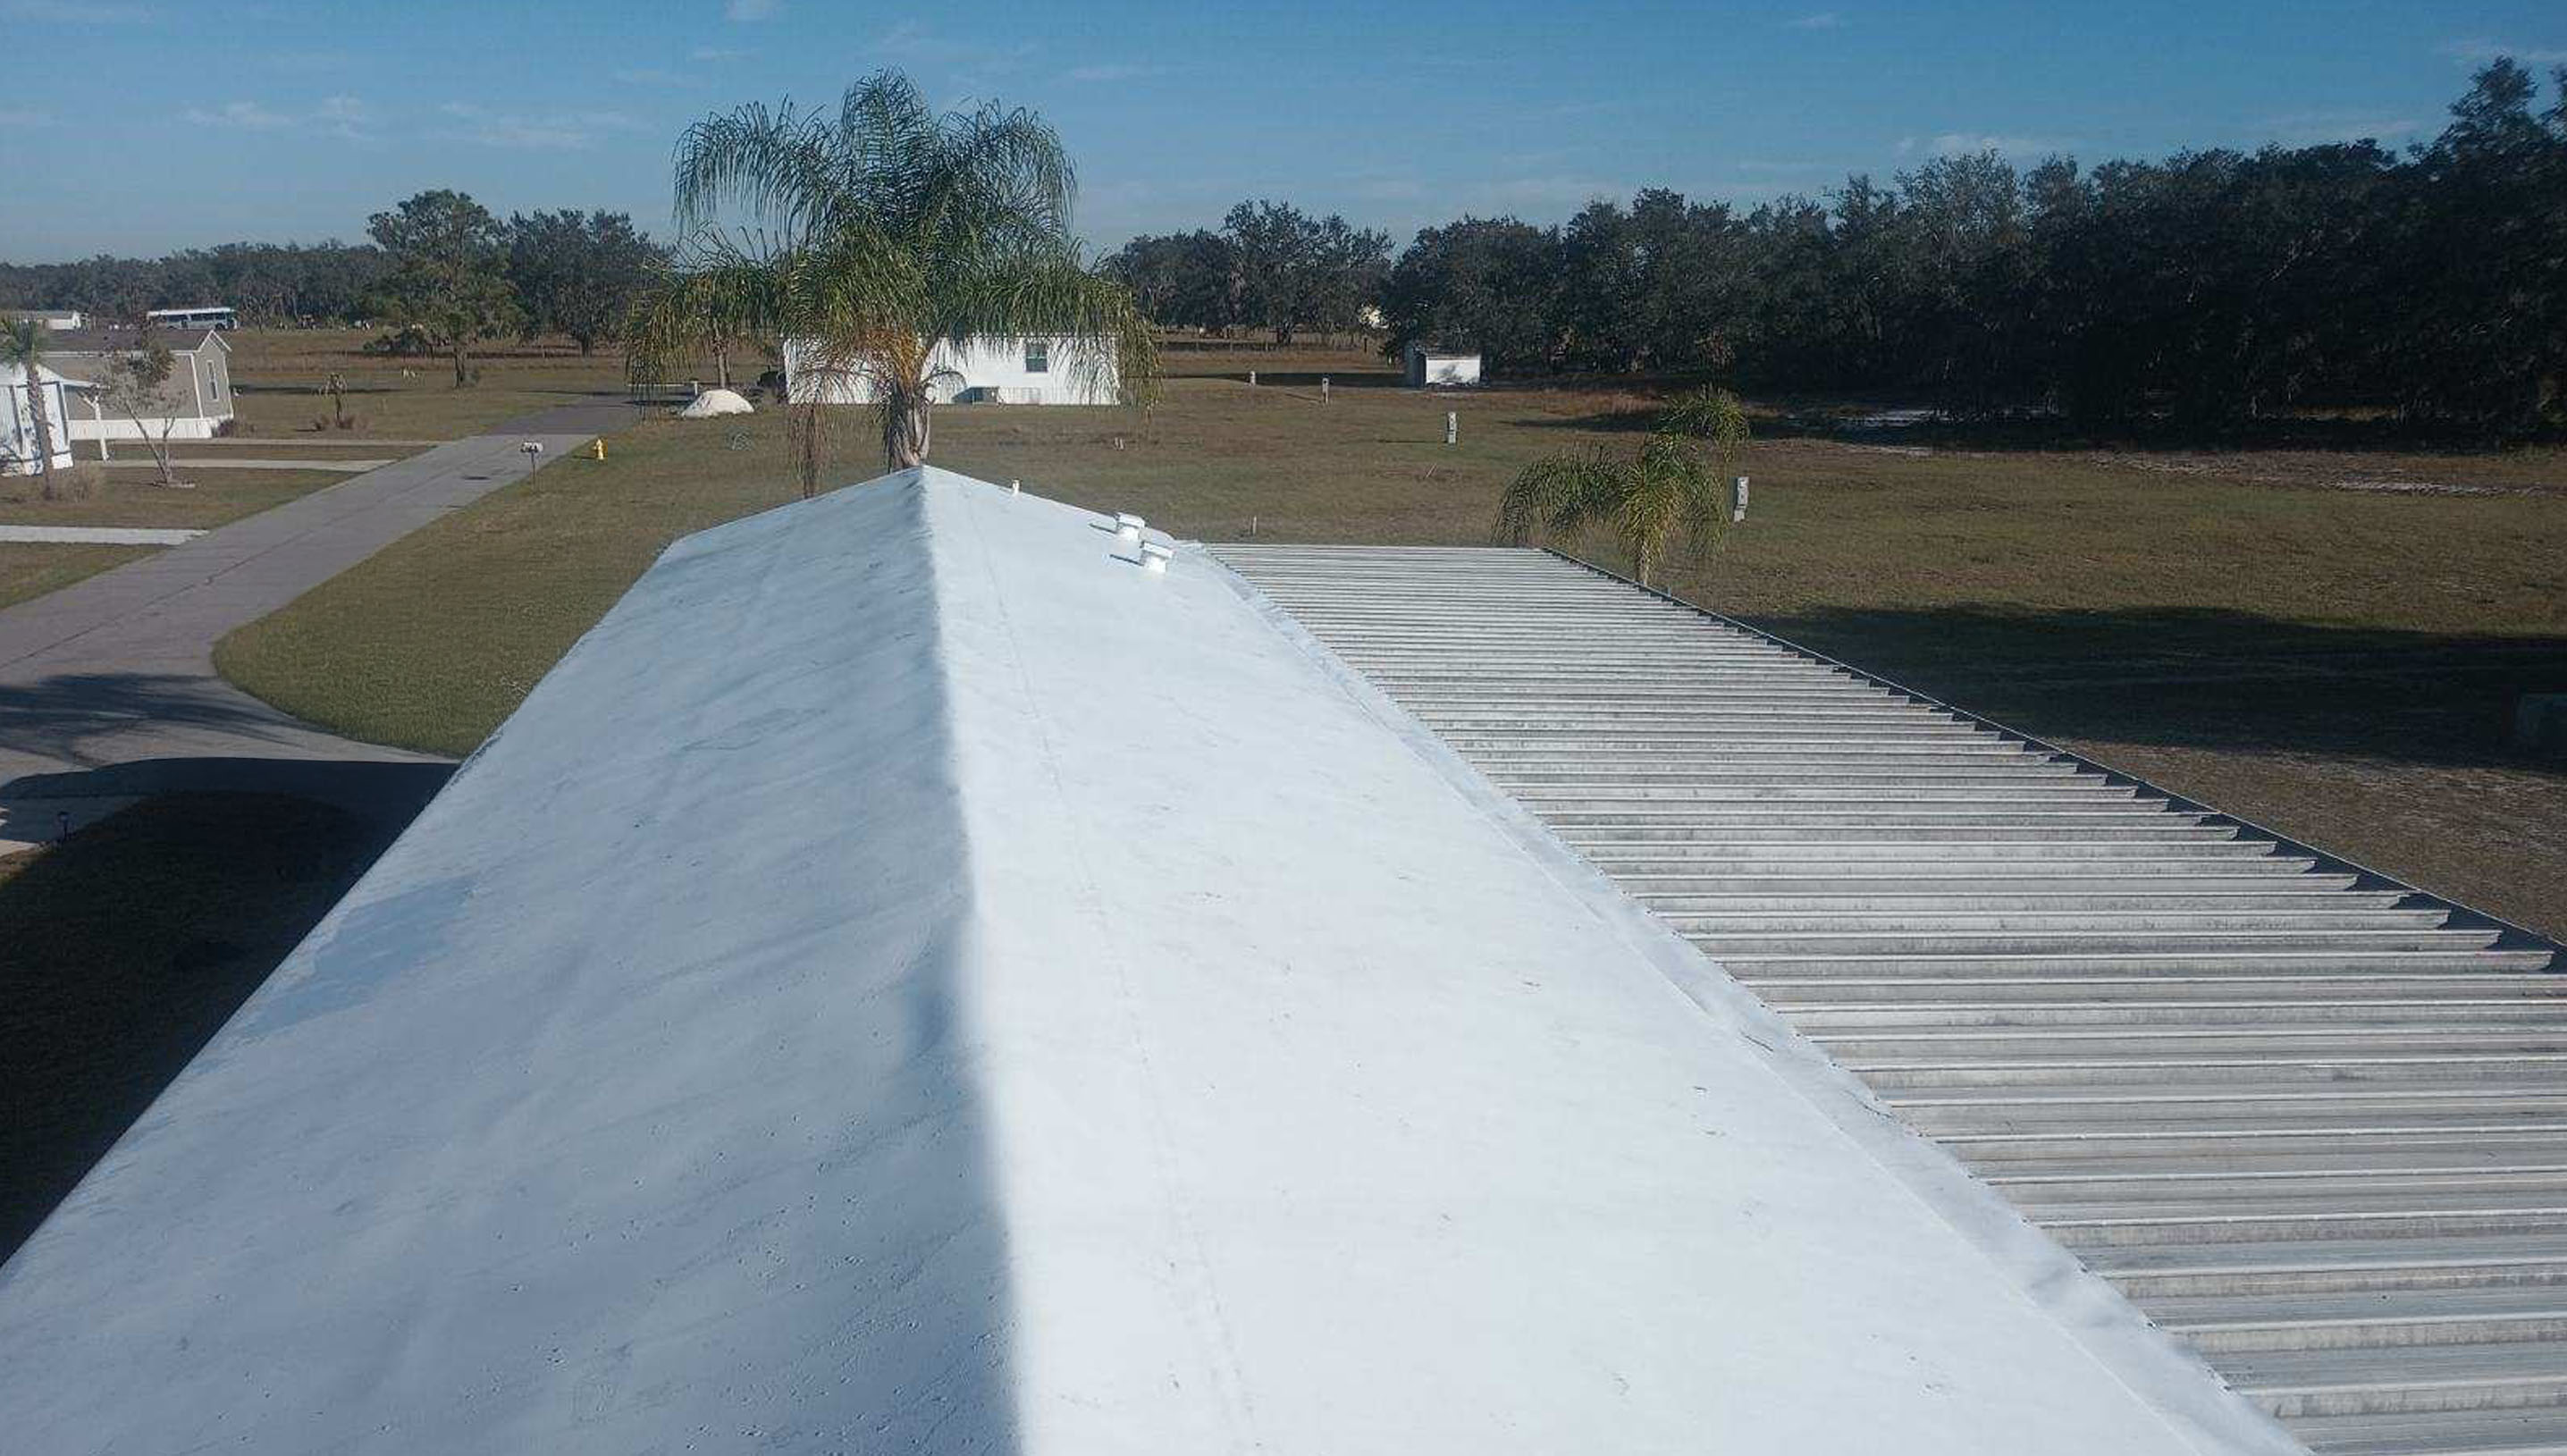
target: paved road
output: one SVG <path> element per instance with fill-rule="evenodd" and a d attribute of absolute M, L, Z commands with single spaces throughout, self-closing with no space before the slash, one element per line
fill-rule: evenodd
<path fill-rule="evenodd" d="M 267 788 L 304 793 L 370 812 L 409 812 L 442 779 L 445 759 L 339 738 L 290 718 L 223 683 L 211 665 L 211 648 L 226 632 L 266 615 L 417 528 L 528 473 L 520 442 L 539 439 L 549 459 L 636 419 L 630 406 L 605 402 L 565 407 L 509 422 L 491 433 L 442 444 L 0 613 L 0 853 L 14 840 L 50 837 L 61 811 L 82 823 L 135 794 L 182 788 Z"/>

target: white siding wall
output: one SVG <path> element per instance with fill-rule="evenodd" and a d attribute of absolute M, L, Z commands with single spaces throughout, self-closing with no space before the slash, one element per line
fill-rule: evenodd
<path fill-rule="evenodd" d="M 88 396 L 73 397 L 70 437 L 75 440 L 133 440 L 161 437 L 163 423 L 168 426 L 166 437 L 172 440 L 199 440 L 214 437 L 218 422 L 200 417 L 181 417 L 171 420 L 151 419 L 148 432 L 137 427 L 134 421 L 111 414 L 99 419 Z"/>
<path fill-rule="evenodd" d="M 24 369 L 0 366 L 0 474 L 33 474 L 42 468 L 36 456 L 35 422 Z M 59 377 L 44 370 L 39 393 L 50 423 L 54 466 L 68 469 L 73 463 L 65 391 Z"/>
<path fill-rule="evenodd" d="M 934 370 L 952 375 L 936 384 L 933 395 L 939 403 L 972 402 L 1058 405 L 1110 405 L 1118 402 L 1119 378 L 1110 345 L 1069 336 L 1055 336 L 1034 340 L 980 339 L 939 345 L 931 359 Z M 784 349 L 788 398 L 797 403 L 870 404 L 876 398 L 870 380 L 826 377 L 810 363 L 814 350 L 805 340 L 787 340 Z M 1048 368 L 1038 373 L 1028 368 L 1028 345 L 1040 344 Z M 1095 375 L 1083 382 L 1077 367 L 1082 349 L 1097 363 Z"/>
<path fill-rule="evenodd" d="M 1457 354 L 1432 352 L 1412 346 L 1407 352 L 1406 382 L 1411 388 L 1479 385 L 1482 378 L 1482 360 L 1479 354 Z"/>
<path fill-rule="evenodd" d="M 173 350 L 174 370 L 157 395 L 168 407 L 166 416 L 146 416 L 147 432 L 110 410 L 101 420 L 91 392 L 76 387 L 104 380 L 107 355 L 77 354 L 63 356 L 68 376 L 77 383 L 70 402 L 72 438 L 80 440 L 156 438 L 166 423 L 168 439 L 201 439 L 213 437 L 219 426 L 237 415 L 228 370 L 227 346 L 209 334 L 193 347 Z"/>

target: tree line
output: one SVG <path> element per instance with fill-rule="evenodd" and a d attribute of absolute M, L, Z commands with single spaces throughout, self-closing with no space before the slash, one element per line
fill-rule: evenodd
<path fill-rule="evenodd" d="M 0 308 L 77 310 L 107 322 L 134 322 L 154 308 L 212 305 L 232 307 L 247 327 L 285 327 L 386 322 L 445 349 L 453 337 L 568 335 L 585 351 L 613 338 L 634 295 L 668 255 L 624 213 L 565 209 L 497 216 L 462 192 L 438 189 L 411 197 L 371 219 L 367 243 L 231 243 L 149 259 L 101 256 L 70 263 L 0 265 Z"/>
<path fill-rule="evenodd" d="M 1383 231 L 1354 227 L 1341 216 L 1313 217 L 1286 203 L 1243 201 L 1229 211 L 1220 229 L 1137 237 L 1101 262 L 1101 271 L 1124 286 L 1153 321 L 1161 326 L 1223 331 L 1246 327 L 1271 330 L 1277 343 L 1289 345 L 1297 332 L 1348 333 L 1364 327 L 1390 269 L 1391 237 Z"/>
<path fill-rule="evenodd" d="M 2372 410 L 2419 427 L 2509 437 L 2567 428 L 2567 69 L 2545 112 L 2530 74 L 2505 59 L 2479 70 L 2439 136 L 2401 154 L 2370 141 L 2245 151 L 2212 149 L 2085 167 L 2061 157 L 2021 170 L 1995 153 L 1933 158 L 1882 183 L 1858 174 L 1824 197 L 1789 196 L 1746 210 L 1660 188 L 1590 205 L 1562 226 L 1474 216 L 1426 229 L 1385 269 L 1378 253 L 1320 246 L 1327 229 L 1284 206 L 1243 204 L 1219 230 L 1140 238 L 1105 262 L 1163 326 L 1335 327 L 1375 302 L 1394 357 L 1411 341 L 1477 347 L 1494 374 L 1648 373 L 1709 376 L 1761 391 L 1919 396 L 1961 415 L 2054 411 L 2084 426 L 2221 432 L 2311 408 Z M 1299 219 L 1287 248 L 1261 247 L 1268 214 Z"/>

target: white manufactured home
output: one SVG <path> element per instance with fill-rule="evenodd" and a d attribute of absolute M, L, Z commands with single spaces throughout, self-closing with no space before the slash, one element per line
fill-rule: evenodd
<path fill-rule="evenodd" d="M 77 310 L 27 309 L 0 310 L 0 320 L 17 321 L 30 320 L 44 324 L 49 329 L 57 331 L 81 329 L 84 325 L 84 315 Z"/>
<path fill-rule="evenodd" d="M 54 335 L 47 358 L 61 370 L 72 388 L 72 437 L 77 440 L 159 438 L 186 440 L 212 438 L 236 415 L 229 371 L 230 345 L 212 329 L 162 336 L 175 364 L 169 378 L 157 393 L 155 407 L 136 421 L 104 403 L 100 395 L 110 361 L 137 353 L 143 336 L 130 329 L 76 331 Z"/>
<path fill-rule="evenodd" d="M 44 465 L 38 451 L 36 411 L 41 406 L 48 424 L 53 466 L 68 469 L 73 462 L 65 382 L 62 376 L 40 365 L 36 372 L 37 387 L 31 392 L 25 367 L 13 364 L 0 364 L 0 475 L 39 473 Z"/>
<path fill-rule="evenodd" d="M 1405 384 L 1411 388 L 1475 386 L 1482 382 L 1482 357 L 1479 351 L 1411 343 L 1405 352 Z"/>
<path fill-rule="evenodd" d="M 931 355 L 931 394 L 936 403 L 993 403 L 1048 405 L 1113 405 L 1120 399 L 1119 367 L 1111 340 L 1057 335 L 1016 338 L 979 338 L 938 343 Z M 874 382 L 860 372 L 830 368 L 813 340 L 787 340 L 783 349 L 787 399 L 795 403 L 872 405 L 878 397 Z"/>

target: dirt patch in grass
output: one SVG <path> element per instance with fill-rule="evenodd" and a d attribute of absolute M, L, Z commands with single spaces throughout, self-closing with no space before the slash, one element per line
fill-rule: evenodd
<path fill-rule="evenodd" d="M 381 851 L 388 835 L 352 815 L 295 798 L 202 793 L 149 799 L 45 848 L 0 860 L 0 1251 L 5 1259 L 128 1128 Z"/>
<path fill-rule="evenodd" d="M 2123 452 L 1900 447 L 1791 437 L 1762 439 L 1738 463 L 1756 481 L 1753 518 L 1706 563 L 1673 574 L 1679 593 L 2344 854 L 2552 933 L 2567 932 L 2567 771 L 2507 749 L 2504 723 L 2514 693 L 2567 690 L 2567 505 L 2540 485 L 2559 471 L 2558 451 L 2442 455 L 2388 452 L 2206 452 L 2183 471 L 2133 469 Z M 1544 452 L 1590 444 L 1627 449 L 1650 419 L 1646 398 L 1624 388 L 1407 392 L 1376 360 L 1314 353 L 1177 356 L 1157 411 L 975 406 L 939 412 L 936 463 L 1100 509 L 1135 510 L 1182 537 L 1476 545 L 1488 541 L 1505 481 Z M 652 423 L 618 437 L 609 462 L 564 461 L 429 528 L 222 644 L 225 674 L 285 709 L 355 735 L 456 753 L 473 747 L 675 535 L 792 498 L 779 420 L 771 413 L 734 421 Z M 2500 482 L 2495 494 L 2335 489 L 2325 477 L 2347 460 L 2374 478 Z M 870 477 L 863 418 L 849 414 L 837 483 Z M 1565 543 L 1612 565 L 1609 542 Z M 1443 444 L 1446 412 L 1459 416 L 1460 443 Z"/>

